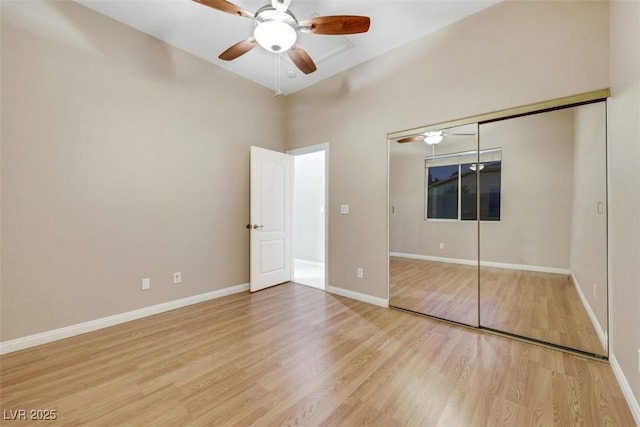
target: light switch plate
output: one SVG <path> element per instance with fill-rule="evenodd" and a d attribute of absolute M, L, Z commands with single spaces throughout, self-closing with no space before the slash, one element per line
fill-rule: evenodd
<path fill-rule="evenodd" d="M 347 204 L 342 204 L 340 208 L 340 214 L 344 215 L 349 214 L 349 205 Z"/>

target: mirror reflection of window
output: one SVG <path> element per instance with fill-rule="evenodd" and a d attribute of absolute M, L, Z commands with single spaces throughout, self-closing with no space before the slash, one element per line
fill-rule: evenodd
<path fill-rule="evenodd" d="M 480 206 L 480 221 L 500 221 L 501 217 L 501 192 L 502 170 L 502 161 L 493 161 L 489 162 L 480 163 L 479 180 L 481 189 L 479 198 Z M 474 215 L 471 219 L 476 220 L 475 209 L 474 210 Z"/>
<path fill-rule="evenodd" d="M 427 195 L 427 218 L 432 219 L 458 219 L 458 199 L 459 177 L 459 165 L 449 165 L 447 166 L 438 166 L 427 168 Z"/>
<path fill-rule="evenodd" d="M 425 160 L 426 174 L 426 220 L 451 220 L 474 221 L 478 219 L 478 198 L 477 189 L 479 180 L 481 189 L 479 199 L 481 221 L 501 221 L 501 187 L 502 173 L 501 148 L 480 151 L 480 161 L 469 162 L 469 159 L 477 157 L 477 151 L 469 152 L 434 156 Z"/>

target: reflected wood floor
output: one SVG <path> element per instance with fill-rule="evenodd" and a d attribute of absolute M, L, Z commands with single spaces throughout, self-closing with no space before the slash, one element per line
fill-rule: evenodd
<path fill-rule="evenodd" d="M 397 257 L 390 257 L 390 303 L 394 306 L 429 315 L 478 327 L 478 267 L 474 266 L 419 260 Z"/>
<path fill-rule="evenodd" d="M 595 354 L 607 355 L 575 288 L 568 275 L 481 267 L 480 325 L 486 327 Z M 465 265 L 390 257 L 390 303 L 395 306 L 430 315 L 477 326 L 477 271 L 477 267 Z"/>
<path fill-rule="evenodd" d="M 482 267 L 480 275 L 481 279 L 481 324 L 484 326 L 596 354 L 607 355 L 569 275 L 513 270 L 508 270 Z"/>
<path fill-rule="evenodd" d="M 236 294 L 45 345 L 1 356 L 1 402 L 2 410 L 57 409 L 58 420 L 51 423 L 39 421 L 5 421 L 3 425 L 112 426 L 271 426 L 290 425 L 313 426 L 516 426 L 539 425 L 632 426 L 634 421 L 608 364 L 390 309 L 386 309 L 290 283 L 253 293 Z"/>

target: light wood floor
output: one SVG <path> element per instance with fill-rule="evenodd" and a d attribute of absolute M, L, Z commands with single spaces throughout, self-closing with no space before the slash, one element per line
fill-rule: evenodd
<path fill-rule="evenodd" d="M 478 322 L 478 268 L 474 266 L 390 257 L 390 303 L 395 306 L 471 325 L 478 325 L 603 356 L 607 354 L 601 343 L 576 290 L 568 275 L 482 267 L 480 274 L 480 318 Z"/>
<path fill-rule="evenodd" d="M 241 293 L 0 357 L 1 367 L 1 406 L 4 411 L 20 409 L 57 409 L 58 418 L 52 426 L 235 426 L 258 425 L 345 426 L 364 425 L 389 426 L 606 426 L 633 426 L 633 420 L 611 370 L 607 364 L 391 309 L 386 309 L 289 283 L 252 294 Z M 45 422 L 4 421 L 3 425 L 49 425 Z"/>

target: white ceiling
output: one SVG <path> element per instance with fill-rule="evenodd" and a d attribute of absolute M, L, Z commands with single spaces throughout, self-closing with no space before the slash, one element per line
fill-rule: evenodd
<path fill-rule="evenodd" d="M 232 45 L 251 36 L 253 31 L 253 21 L 215 10 L 190 0 L 75 0 L 76 2 L 127 25 L 275 91 L 277 81 L 284 95 L 298 91 L 445 26 L 497 3 L 502 0 L 385 0 L 293 0 L 290 9 L 299 21 L 314 16 L 337 15 L 362 15 L 371 17 L 371 25 L 368 33 L 346 36 L 331 36 L 299 33 L 298 43 L 310 54 L 317 66 L 317 72 L 306 75 L 299 71 L 285 54 L 281 54 L 280 73 L 276 76 L 276 55 L 258 47 L 231 62 L 219 60 L 218 55 Z M 236 0 L 232 2 L 251 13 L 269 2 L 269 0 Z"/>

